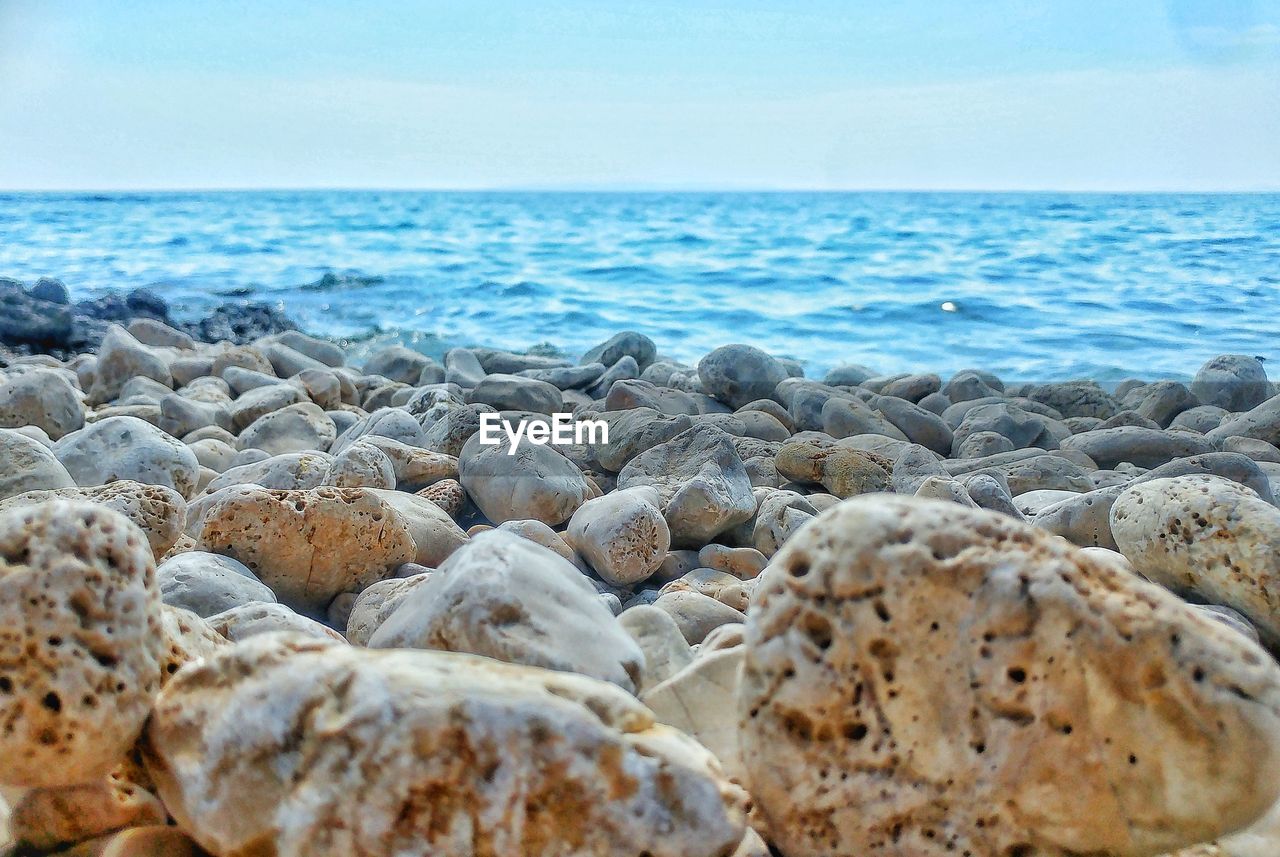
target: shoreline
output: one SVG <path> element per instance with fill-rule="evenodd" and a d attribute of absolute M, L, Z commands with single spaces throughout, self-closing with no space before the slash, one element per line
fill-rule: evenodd
<path fill-rule="evenodd" d="M 1229 845 L 1177 852 L 1262 819 L 1253 834 L 1280 844 L 1280 824 L 1260 777 L 1280 761 L 1280 605 L 1271 593 L 1280 570 L 1280 397 L 1258 359 L 1226 354 L 1203 365 L 1190 383 L 1125 381 L 1111 392 L 1088 380 L 1015 385 L 981 370 L 883 375 L 850 364 L 809 380 L 799 364 L 738 343 L 711 350 L 694 365 L 666 359 L 650 337 L 623 330 L 576 359 L 457 347 L 438 361 L 400 345 L 379 349 L 353 367 L 344 348 L 265 315 L 278 328 L 212 344 L 142 312 L 120 325 L 83 312 L 101 336 L 96 353 L 9 355 L 0 375 L 0 605 L 18 631 L 0 639 L 0 714 L 24 725 L 1 739 L 14 835 L 38 851 L 97 837 L 167 837 L 227 851 L 224 795 L 255 788 L 264 808 L 322 796 L 321 815 L 257 813 L 243 821 L 256 837 L 316 837 L 366 815 L 413 820 L 411 832 L 518 815 L 558 844 L 589 819 L 593 852 L 764 857 L 766 837 L 785 855 L 837 839 L 840 854 L 875 848 L 881 823 L 903 822 L 904 836 L 1000 854 L 1055 836 L 1003 810 L 1001 770 L 1020 771 L 1036 753 L 1051 756 L 1056 776 L 1036 780 L 1053 807 L 1111 801 L 1119 781 L 1163 831 L 1152 841 L 1178 857 L 1230 855 Z M 609 436 L 520 444 L 513 433 L 483 434 L 494 417 L 553 430 L 560 415 L 606 426 Z M 1166 778 L 1216 796 L 1199 816 L 1150 787 Z M 881 760 L 883 743 L 945 749 L 937 768 Z M 589 805 L 560 800 L 531 808 L 509 782 L 594 795 Z M 909 802 L 924 776 L 935 806 L 904 822 L 881 792 Z M 382 854 L 404 847 L 396 834 L 358 831 L 349 848 Z M 1122 830 L 1102 823 L 1078 833 L 1085 851 L 1104 853 Z M 488 821 L 483 834 L 531 848 L 524 824 Z M 324 764 L 276 779 L 280 765 L 334 754 L 349 782 Z M 972 713 L 976 741 L 955 730 L 966 718 L 921 719 L 933 707 Z M 1184 708 L 1229 730 L 1224 736 L 1187 732 Z M 617 763 L 644 787 L 618 790 L 608 771 Z M 423 789 L 445 796 L 425 808 L 397 796 Z M 110 307 L 168 309 L 129 295 Z M 825 807 L 822 840 L 812 840 L 814 807 Z M 665 829 L 627 819 L 675 818 Z M 111 639 L 109 653 L 77 641 Z"/>

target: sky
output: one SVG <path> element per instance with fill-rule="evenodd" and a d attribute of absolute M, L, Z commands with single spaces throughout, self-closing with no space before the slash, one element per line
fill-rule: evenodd
<path fill-rule="evenodd" d="M 644 0 L 416 0 L 0 0 L 0 188 L 69 190 L 222 188 L 687 189 L 1280 190 L 1280 0 Z"/>

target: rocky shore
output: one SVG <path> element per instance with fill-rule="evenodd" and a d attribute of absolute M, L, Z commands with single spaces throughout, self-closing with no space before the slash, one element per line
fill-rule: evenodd
<path fill-rule="evenodd" d="M 1108 391 L 1089 381 L 1015 385 L 975 368 L 946 378 L 842 366 L 820 380 L 749 345 L 725 345 L 690 366 L 666 358 L 647 336 L 623 331 L 576 360 L 483 348 L 453 349 L 439 362 L 403 347 L 383 348 L 355 367 L 340 346 L 299 332 L 267 307 L 180 326 L 143 293 L 86 308 L 44 281 L 30 289 L 5 281 L 0 411 L 0 842 L 20 854 L 341 857 L 562 855 L 650 857 L 1082 857 L 1273 857 L 1280 852 L 1280 552 L 1280 396 L 1256 358 L 1224 354 L 1201 368 L 1191 384 L 1136 378 Z M 605 425 L 609 437 L 570 443 L 485 441 L 485 414 L 537 426 L 560 414 Z"/>

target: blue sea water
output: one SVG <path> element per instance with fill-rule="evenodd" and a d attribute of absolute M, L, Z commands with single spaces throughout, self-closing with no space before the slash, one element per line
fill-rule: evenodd
<path fill-rule="evenodd" d="M 146 285 L 168 298 L 178 316 L 194 317 L 228 297 L 275 301 L 310 331 L 369 345 L 396 340 L 435 354 L 452 345 L 481 344 L 520 349 L 548 342 L 574 355 L 621 328 L 637 329 L 655 338 L 662 352 L 688 361 L 727 342 L 746 342 L 802 360 L 811 376 L 841 362 L 862 362 L 885 372 L 985 367 L 1011 379 L 1189 377 L 1206 358 L 1227 351 L 1280 359 L 1280 195 L 1162 195 L 899 193 L 543 193 L 318 191 L 82 194 L 0 194 L 0 274 L 31 281 L 45 274 L 63 279 L 77 298 Z"/>

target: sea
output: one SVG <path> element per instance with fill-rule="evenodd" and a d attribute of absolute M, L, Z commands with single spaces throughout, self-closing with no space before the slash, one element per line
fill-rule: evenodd
<path fill-rule="evenodd" d="M 1190 378 L 1204 361 L 1219 353 L 1242 353 L 1280 362 L 1280 194 L 857 193 L 224 191 L 143 193 L 0 193 L 0 277 L 59 277 L 77 299 L 144 286 L 167 298 L 177 319 L 195 318 L 227 300 L 268 301 L 281 307 L 305 329 L 365 351 L 398 342 L 436 356 L 459 344 L 576 355 L 620 329 L 634 329 L 654 338 L 662 354 L 688 362 L 725 343 L 743 342 L 801 361 L 810 377 L 842 363 L 861 363 L 883 373 L 985 368 L 1008 380 Z"/>

